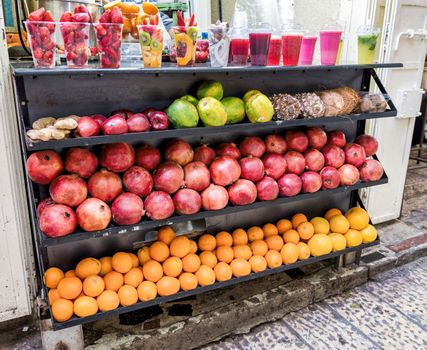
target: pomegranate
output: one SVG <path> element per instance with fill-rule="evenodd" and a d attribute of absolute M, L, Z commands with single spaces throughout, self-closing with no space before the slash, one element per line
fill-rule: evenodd
<path fill-rule="evenodd" d="M 383 167 L 382 166 L 380 162 L 374 159 L 367 159 L 361 167 L 359 168 L 360 178 L 363 181 L 376 181 L 380 180 L 384 173 Z"/>
<path fill-rule="evenodd" d="M 194 161 L 198 161 L 202 162 L 207 166 L 209 166 L 216 157 L 216 153 L 213 149 L 206 145 L 201 145 L 194 150 Z"/>
<path fill-rule="evenodd" d="M 241 169 L 239 163 L 234 159 L 225 155 L 224 157 L 219 157 L 215 159 L 212 163 L 210 167 L 210 173 L 212 181 L 217 185 L 226 186 L 231 184 L 238 180 L 241 174 Z"/>
<path fill-rule="evenodd" d="M 163 191 L 171 194 L 177 191 L 184 183 L 184 171 L 182 167 L 178 164 L 174 162 L 170 161 L 161 164 L 154 172 L 153 176 L 154 186 L 157 191 Z"/>
<path fill-rule="evenodd" d="M 238 206 L 242 205 L 246 205 L 254 203 L 257 197 L 257 190 L 255 185 L 252 181 L 244 179 L 240 179 L 230 186 L 228 190 L 229 198 L 232 204 Z"/>
<path fill-rule="evenodd" d="M 338 171 L 336 168 L 329 166 L 325 166 L 320 172 L 320 173 L 322 180 L 322 189 L 333 189 L 339 186 L 340 184 L 340 176 Z"/>
<path fill-rule="evenodd" d="M 286 152 L 287 148 L 287 144 L 284 138 L 279 135 L 275 134 L 272 134 L 265 137 L 264 142 L 266 146 L 266 151 L 272 153 L 277 153 L 281 155 L 282 155 Z"/>
<path fill-rule="evenodd" d="M 135 160 L 135 152 L 133 148 L 130 144 L 126 143 L 114 143 L 112 144 L 107 144 L 102 146 L 99 158 L 100 161 L 100 165 L 106 168 L 111 171 L 119 173 L 123 172 L 130 168 L 133 164 Z"/>
<path fill-rule="evenodd" d="M 364 148 L 366 156 L 367 157 L 373 156 L 373 155 L 377 153 L 378 147 L 378 142 L 375 137 L 368 135 L 361 135 L 356 138 L 355 143 L 360 145 Z"/>
<path fill-rule="evenodd" d="M 144 132 L 150 130 L 151 125 L 148 119 L 144 114 L 140 113 L 135 113 L 137 114 L 134 114 L 126 121 L 128 126 L 128 130 L 130 133 L 137 132 Z"/>
<path fill-rule="evenodd" d="M 65 205 L 59 204 L 54 204 L 47 207 L 42 211 L 40 215 L 39 222 L 40 230 L 46 235 L 53 238 L 58 237 L 65 236 L 70 234 L 74 232 L 77 226 L 77 222 L 76 215 L 73 210 L 69 207 Z"/>
<path fill-rule="evenodd" d="M 279 187 L 276 181 L 272 178 L 268 176 L 266 176 L 258 182 L 256 184 L 258 199 L 261 201 L 275 200 L 278 196 L 279 192 Z"/>
<path fill-rule="evenodd" d="M 149 112 L 155 112 L 156 110 L 155 108 L 151 107 L 144 109 L 143 114 L 148 115 Z"/>
<path fill-rule="evenodd" d="M 297 152 L 293 151 L 289 151 L 284 155 L 287 167 L 287 173 L 297 174 L 297 175 L 301 174 L 304 170 L 305 166 L 305 159 L 303 155 Z"/>
<path fill-rule="evenodd" d="M 222 143 L 217 147 L 216 152 L 218 156 L 228 156 L 238 161 L 241 157 L 241 155 L 240 151 L 234 143 Z"/>
<path fill-rule="evenodd" d="M 301 153 L 305 151 L 308 147 L 309 143 L 307 136 L 303 133 L 299 131 L 287 131 L 285 135 L 285 139 L 287 143 L 288 149 L 290 151 L 296 151 Z"/>
<path fill-rule="evenodd" d="M 201 197 L 198 192 L 192 189 L 188 188 L 184 188 L 179 190 L 175 193 L 173 197 L 173 201 L 175 206 L 175 212 L 180 215 L 190 215 L 198 212 L 201 208 L 202 202 Z"/>
<path fill-rule="evenodd" d="M 120 177 L 116 174 L 105 169 L 101 169 L 101 170 L 90 177 L 88 184 L 88 190 L 90 195 L 103 201 L 108 203 L 117 197 L 122 191 L 122 183 Z"/>
<path fill-rule="evenodd" d="M 93 153 L 86 149 L 82 148 L 72 148 L 68 150 L 65 159 L 65 170 L 72 174 L 76 174 L 83 178 L 87 178 L 94 174 L 98 166 L 98 159 Z"/>
<path fill-rule="evenodd" d="M 113 115 L 104 121 L 102 125 L 102 130 L 105 135 L 115 135 L 128 133 L 128 126 L 125 119 L 121 116 L 117 115 Z"/>
<path fill-rule="evenodd" d="M 167 161 L 173 161 L 177 163 L 182 166 L 184 166 L 189 163 L 193 161 L 194 156 L 194 152 L 192 148 L 186 141 L 177 139 L 170 142 L 166 145 L 164 156 Z"/>
<path fill-rule="evenodd" d="M 51 197 L 56 203 L 61 204 L 67 205 L 71 207 L 77 206 L 87 198 L 88 189 L 85 181 L 76 175 L 61 175 L 51 182 L 49 188 L 49 192 Z"/>
<path fill-rule="evenodd" d="M 323 148 L 327 143 L 327 135 L 325 131 L 321 128 L 317 127 L 311 127 L 307 129 L 307 135 L 310 147 L 319 150 Z"/>
<path fill-rule="evenodd" d="M 327 144 L 336 146 L 341 148 L 345 146 L 346 144 L 346 138 L 345 133 L 339 130 L 335 130 L 327 133 Z"/>
<path fill-rule="evenodd" d="M 141 197 L 145 197 L 152 191 L 153 185 L 153 179 L 150 173 L 145 169 L 141 167 L 137 166 L 133 166 L 126 171 L 123 176 L 122 180 L 125 187 L 128 191 L 137 195 Z"/>
<path fill-rule="evenodd" d="M 109 224 L 111 220 L 111 211 L 109 207 L 106 203 L 99 199 L 95 198 L 88 198 L 76 208 L 77 220 L 79 225 L 83 230 L 91 232 L 105 229 Z"/>
<path fill-rule="evenodd" d="M 188 164 L 184 168 L 184 182 L 187 188 L 200 192 L 209 186 L 210 182 L 210 174 L 209 170 L 205 164 L 201 162 L 192 162 Z"/>
<path fill-rule="evenodd" d="M 52 205 L 56 204 L 51 197 L 47 197 L 40 201 L 40 202 L 37 207 L 37 213 L 39 217 L 44 210 L 46 208 Z"/>
<path fill-rule="evenodd" d="M 322 153 L 324 157 L 326 167 L 327 166 L 331 166 L 337 168 L 338 168 L 344 164 L 345 160 L 345 154 L 343 150 L 337 146 L 333 145 L 328 145 L 322 149 Z"/>
<path fill-rule="evenodd" d="M 153 110 L 154 111 L 148 111 L 147 116 L 151 125 L 152 130 L 163 130 L 168 129 L 169 125 L 168 117 L 167 114 L 161 111 L 157 111 Z"/>
<path fill-rule="evenodd" d="M 132 193 L 122 193 L 116 198 L 112 204 L 111 209 L 112 217 L 114 222 L 119 225 L 132 225 L 138 223 L 141 219 L 145 212 L 143 202 L 141 198 L 137 195 Z"/>
<path fill-rule="evenodd" d="M 296 195 L 301 192 L 302 186 L 302 182 L 299 176 L 295 174 L 285 174 L 277 181 L 279 188 L 279 192 L 280 196 L 285 197 L 295 196 Z"/>
<path fill-rule="evenodd" d="M 353 143 L 350 143 L 345 146 L 344 150 L 345 156 L 345 162 L 348 164 L 354 165 L 355 167 L 359 167 L 365 162 L 366 158 L 365 151 L 363 147 L 361 145 Z"/>
<path fill-rule="evenodd" d="M 343 186 L 348 186 L 356 184 L 359 180 L 360 179 L 360 175 L 358 169 L 354 166 L 350 164 L 343 164 L 338 170 L 340 177 L 340 184 Z"/>
<path fill-rule="evenodd" d="M 307 171 L 303 173 L 300 176 L 302 183 L 302 191 L 305 193 L 311 193 L 319 191 L 322 185 L 322 179 L 320 175 L 316 172 L 312 171 Z"/>
<path fill-rule="evenodd" d="M 275 153 L 267 153 L 262 157 L 262 161 L 264 165 L 265 173 L 267 175 L 271 177 L 276 180 L 280 178 L 286 171 L 287 164 L 285 159 L 282 155 Z"/>
<path fill-rule="evenodd" d="M 323 155 L 319 150 L 312 148 L 304 152 L 305 164 L 305 169 L 318 172 L 319 171 L 323 168 L 325 160 Z"/>
<path fill-rule="evenodd" d="M 161 220 L 166 219 L 173 215 L 175 209 L 173 201 L 169 194 L 165 192 L 161 191 L 154 191 L 148 195 L 144 201 L 144 205 L 146 210 L 146 214 L 150 219 L 155 220 Z"/>
<path fill-rule="evenodd" d="M 229 196 L 227 191 L 224 187 L 212 184 L 201 193 L 202 206 L 204 210 L 219 210 L 224 208 L 228 205 Z"/>
<path fill-rule="evenodd" d="M 250 137 L 245 137 L 242 141 L 239 146 L 239 149 L 243 157 L 251 155 L 254 157 L 258 157 L 259 158 L 264 154 L 266 150 L 266 146 L 261 138 L 254 136 L 248 136 Z"/>
<path fill-rule="evenodd" d="M 76 134 L 81 137 L 88 137 L 95 136 L 99 134 L 101 128 L 98 122 L 92 118 L 87 116 L 84 116 L 79 119 L 77 123 L 79 124 L 75 130 Z"/>
<path fill-rule="evenodd" d="M 239 163 L 241 168 L 241 178 L 249 180 L 256 182 L 262 179 L 264 175 L 264 165 L 261 159 L 250 156 L 240 159 Z"/>
<path fill-rule="evenodd" d="M 103 115 L 99 114 L 96 114 L 89 116 L 98 123 L 101 128 L 103 123 L 107 118 Z"/>
<path fill-rule="evenodd" d="M 39 151 L 32 154 L 30 156 L 27 160 L 26 165 L 28 174 L 31 180 L 39 184 L 48 184 L 59 175 L 61 174 L 64 169 L 64 165 L 60 157 L 56 152 L 51 150 L 45 151 Z"/>
<path fill-rule="evenodd" d="M 130 118 L 133 114 L 133 112 L 127 109 L 120 109 L 122 110 L 117 110 L 112 112 L 110 116 L 116 115 L 121 117 L 125 119 L 126 119 Z"/>
<path fill-rule="evenodd" d="M 147 145 L 144 146 L 136 150 L 135 161 L 136 164 L 144 168 L 149 171 L 151 171 L 157 167 L 160 164 L 161 160 L 161 156 L 160 151 L 156 148 Z"/>

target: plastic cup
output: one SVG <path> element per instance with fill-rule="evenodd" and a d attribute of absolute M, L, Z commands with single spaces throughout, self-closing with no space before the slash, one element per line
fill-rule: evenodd
<path fill-rule="evenodd" d="M 267 63 L 270 66 L 276 66 L 280 65 L 280 62 L 282 50 L 282 40 L 280 36 L 276 36 L 274 34 L 271 38 L 269 46 L 268 56 Z"/>
<path fill-rule="evenodd" d="M 196 46 L 195 44 L 197 39 L 198 33 L 198 27 L 192 27 L 176 26 L 178 27 L 173 27 L 175 43 L 176 51 L 176 56 L 177 66 L 182 67 L 193 66 L 195 62 Z"/>
<path fill-rule="evenodd" d="M 55 66 L 56 51 L 55 36 L 56 23 L 52 22 L 26 21 L 25 23 L 32 52 L 32 55 L 35 68 L 54 68 Z"/>
<path fill-rule="evenodd" d="M 249 39 L 247 38 L 232 38 L 230 44 L 231 64 L 237 66 L 243 66 L 247 64 L 247 62 L 249 54 Z"/>
<path fill-rule="evenodd" d="M 252 33 L 249 33 L 250 54 L 251 60 L 251 65 L 256 66 L 266 66 L 268 61 L 268 53 L 271 36 L 271 33 L 265 32 L 256 32 Z"/>
<path fill-rule="evenodd" d="M 156 25 L 138 25 L 139 39 L 142 54 L 143 62 L 145 68 L 160 68 L 162 64 L 163 35 L 163 30 L 160 26 Z"/>
<path fill-rule="evenodd" d="M 210 62 L 212 67 L 224 67 L 228 65 L 228 61 L 230 42 L 227 32 L 227 27 L 222 24 L 217 25 L 212 25 L 209 29 L 209 50 Z"/>
<path fill-rule="evenodd" d="M 320 32 L 320 47 L 321 65 L 334 65 L 336 64 L 340 43 L 342 32 L 342 28 L 338 25 L 326 25 Z"/>
<path fill-rule="evenodd" d="M 89 23 L 65 22 L 59 23 L 60 27 L 61 34 L 64 42 L 64 47 L 68 68 L 79 68 L 83 67 L 87 65 L 90 54 L 89 41 L 89 32 L 91 24 Z"/>
<path fill-rule="evenodd" d="M 299 64 L 302 65 L 312 65 L 315 48 L 317 40 L 317 36 L 316 36 L 306 35 L 308 36 L 303 36 L 301 44 L 301 48 L 299 58 Z"/>
<path fill-rule="evenodd" d="M 98 49 L 100 57 L 100 62 L 101 68 L 119 68 L 120 66 L 121 53 L 122 33 L 123 24 L 101 23 L 96 23 L 95 26 L 96 34 L 98 45 Z"/>
<path fill-rule="evenodd" d="M 370 64 L 374 63 L 375 57 L 376 46 L 380 32 L 379 29 L 371 25 L 364 25 L 359 27 L 357 31 L 358 39 L 358 64 Z"/>

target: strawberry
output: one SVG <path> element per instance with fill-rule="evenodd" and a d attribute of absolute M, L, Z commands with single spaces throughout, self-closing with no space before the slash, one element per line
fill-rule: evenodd
<path fill-rule="evenodd" d="M 69 11 L 67 11 L 63 13 L 60 18 L 60 22 L 73 22 L 73 14 Z"/>
<path fill-rule="evenodd" d="M 157 14 L 155 15 L 150 16 L 150 20 L 149 20 L 151 25 L 158 25 L 159 21 L 159 18 Z"/>
<path fill-rule="evenodd" d="M 43 56 L 43 52 L 41 48 L 36 48 L 33 52 L 33 54 L 34 58 L 39 59 L 41 59 Z"/>
<path fill-rule="evenodd" d="M 100 24 L 96 26 L 96 30 L 97 38 L 100 39 L 107 34 L 107 32 L 105 28 L 102 24 Z"/>
<path fill-rule="evenodd" d="M 123 17 L 121 9 L 117 7 L 115 7 L 112 9 L 111 16 L 111 23 L 123 24 Z"/>
<path fill-rule="evenodd" d="M 81 4 L 83 5 L 79 5 L 74 8 L 74 14 L 81 13 L 85 13 L 89 15 L 91 14 L 89 12 L 85 5 Z"/>
<path fill-rule="evenodd" d="M 44 14 L 43 19 L 46 22 L 56 22 L 52 14 L 48 9 Z"/>
<path fill-rule="evenodd" d="M 30 13 L 28 17 L 28 21 L 43 21 L 44 17 L 45 9 L 42 7 L 37 10 Z"/>
<path fill-rule="evenodd" d="M 73 16 L 73 22 L 85 23 L 89 23 L 90 22 L 90 18 L 89 14 L 85 13 L 75 13 Z"/>
<path fill-rule="evenodd" d="M 91 47 L 90 50 L 91 56 L 96 56 L 98 53 L 98 48 L 96 47 Z"/>
<path fill-rule="evenodd" d="M 111 23 L 111 10 L 107 9 L 99 19 L 99 23 Z"/>

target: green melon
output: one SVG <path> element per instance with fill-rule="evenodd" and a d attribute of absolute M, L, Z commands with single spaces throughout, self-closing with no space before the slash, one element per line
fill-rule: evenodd
<path fill-rule="evenodd" d="M 200 100 L 198 104 L 197 108 L 200 118 L 205 126 L 220 126 L 224 125 L 227 121 L 227 113 L 224 107 L 221 102 L 216 99 L 212 97 L 205 97 Z"/>
<path fill-rule="evenodd" d="M 195 106 L 196 108 L 199 101 L 198 99 L 191 95 L 185 95 L 180 98 L 180 99 L 185 100 L 189 102 Z"/>
<path fill-rule="evenodd" d="M 251 91 L 247 91 L 243 96 L 243 98 L 242 98 L 245 103 L 249 100 L 249 98 L 253 96 L 254 95 L 258 94 L 262 94 L 262 92 L 258 90 L 249 90 Z"/>
<path fill-rule="evenodd" d="M 197 91 L 197 97 L 199 100 L 206 97 L 212 97 L 220 101 L 223 97 L 223 89 L 222 84 L 218 81 L 209 80 L 207 81 L 202 82 Z"/>
<path fill-rule="evenodd" d="M 249 98 L 245 105 L 246 113 L 251 123 L 256 123 L 267 122 L 271 120 L 274 114 L 274 109 L 272 104 L 268 97 L 262 94 L 256 94 Z"/>
<path fill-rule="evenodd" d="M 221 102 L 223 105 L 227 114 L 227 120 L 226 124 L 233 124 L 241 122 L 245 117 L 245 105 L 242 99 L 241 99 L 237 97 L 227 97 L 221 100 Z"/>
<path fill-rule="evenodd" d="M 199 116 L 196 107 L 191 103 L 185 100 L 177 99 L 168 107 L 167 112 L 168 118 L 169 120 L 175 128 L 189 128 L 196 127 L 199 120 Z"/>

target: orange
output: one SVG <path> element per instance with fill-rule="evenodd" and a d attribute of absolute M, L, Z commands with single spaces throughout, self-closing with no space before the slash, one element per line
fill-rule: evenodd
<path fill-rule="evenodd" d="M 276 268 L 282 265 L 282 261 L 283 262 L 281 254 L 277 251 L 273 250 L 270 250 L 266 253 L 265 258 L 267 262 L 267 266 L 270 268 Z"/>
<path fill-rule="evenodd" d="M 333 247 L 333 244 L 331 239 L 328 235 L 322 234 L 316 234 L 308 241 L 308 245 L 310 249 L 311 255 L 315 256 L 316 257 L 323 255 L 328 254 L 332 251 Z"/>
<path fill-rule="evenodd" d="M 330 233 L 328 236 L 331 238 L 333 246 L 333 251 L 336 251 L 341 250 L 346 248 L 347 242 L 343 234 L 337 233 Z"/>
<path fill-rule="evenodd" d="M 190 244 L 190 253 L 191 253 L 195 254 L 198 250 L 198 248 L 197 243 L 193 240 L 189 240 Z"/>
<path fill-rule="evenodd" d="M 177 277 L 181 273 L 183 268 L 183 264 L 181 259 L 176 257 L 170 257 L 162 264 L 164 275 L 172 277 Z"/>
<path fill-rule="evenodd" d="M 134 286 L 136 289 L 143 280 L 143 274 L 142 269 L 138 267 L 134 267 L 124 275 L 124 284 Z"/>
<path fill-rule="evenodd" d="M 101 262 L 97 259 L 90 257 L 89 257 L 80 261 L 77 265 L 75 269 L 75 272 L 76 276 L 83 280 L 87 277 L 91 275 L 96 275 L 100 273 L 101 269 Z"/>
<path fill-rule="evenodd" d="M 348 230 L 350 227 L 350 225 L 348 221 L 345 216 L 341 215 L 334 215 L 329 221 L 330 227 L 330 231 L 332 232 L 345 234 Z"/>
<path fill-rule="evenodd" d="M 157 293 L 161 296 L 167 296 L 175 294 L 179 292 L 180 288 L 180 283 L 178 279 L 173 277 L 168 276 L 164 276 L 156 283 L 157 291 Z"/>
<path fill-rule="evenodd" d="M 294 263 L 298 260 L 300 252 L 300 251 L 297 245 L 293 243 L 286 243 L 283 247 L 280 252 L 284 264 L 290 264 Z"/>
<path fill-rule="evenodd" d="M 299 242 L 300 238 L 300 237 L 297 231 L 293 229 L 291 229 L 282 234 L 284 235 L 282 236 L 285 243 L 292 243 L 296 244 Z"/>
<path fill-rule="evenodd" d="M 132 253 L 128 253 L 131 258 L 132 262 L 132 267 L 138 267 L 139 265 L 139 258 L 137 257 L 138 256 Z"/>
<path fill-rule="evenodd" d="M 143 266 L 143 264 L 151 259 L 149 252 L 149 247 L 145 246 L 141 248 L 140 248 L 137 253 L 138 258 L 141 266 Z"/>
<path fill-rule="evenodd" d="M 239 229 L 235 229 L 232 233 L 233 245 L 238 245 L 247 244 L 248 242 L 248 236 L 245 230 L 238 228 Z"/>
<path fill-rule="evenodd" d="M 232 278 L 232 270 L 229 264 L 228 264 L 224 262 L 220 262 L 215 266 L 214 271 L 216 278 L 217 281 L 221 282 L 226 281 Z"/>
<path fill-rule="evenodd" d="M 355 247 L 360 245 L 363 241 L 363 236 L 361 232 L 357 230 L 353 229 L 349 229 L 347 233 L 344 236 L 346 240 L 347 244 L 347 247 Z"/>
<path fill-rule="evenodd" d="M 195 274 L 196 277 L 200 286 L 205 286 L 214 284 L 216 279 L 214 271 L 212 268 L 206 265 L 201 265 L 197 272 Z"/>
<path fill-rule="evenodd" d="M 304 223 L 299 224 L 297 228 L 297 231 L 301 239 L 306 240 L 310 239 L 313 235 L 314 233 L 314 229 L 313 224 L 312 224 L 309 222 L 302 222 Z"/>
<path fill-rule="evenodd" d="M 110 311 L 115 309 L 119 306 L 120 302 L 118 295 L 115 291 L 109 290 L 104 290 L 97 298 L 96 300 L 100 311 Z"/>
<path fill-rule="evenodd" d="M 57 300 L 61 298 L 59 294 L 59 293 L 56 288 L 52 288 L 54 289 L 50 289 L 48 293 L 48 298 L 50 305 L 54 305 L 52 304 Z"/>
<path fill-rule="evenodd" d="M 342 212 L 337 208 L 331 208 L 324 214 L 324 218 L 329 221 L 333 216 L 338 215 L 342 215 Z"/>
<path fill-rule="evenodd" d="M 269 237 L 274 235 L 278 235 L 279 232 L 277 227 L 274 224 L 270 223 L 266 223 L 262 228 L 262 229 L 264 233 L 264 237 Z"/>
<path fill-rule="evenodd" d="M 105 289 L 107 290 L 111 290 L 117 292 L 122 285 L 123 285 L 124 279 L 122 274 L 118 272 L 115 271 L 111 271 L 104 276 Z"/>
<path fill-rule="evenodd" d="M 233 244 L 233 239 L 231 234 L 225 231 L 220 231 L 222 232 L 217 233 L 215 237 L 216 241 L 216 246 L 227 246 L 231 247 Z"/>
<path fill-rule="evenodd" d="M 101 270 L 99 274 L 99 275 L 103 277 L 104 276 L 109 272 L 110 272 L 113 270 L 112 265 L 112 258 L 110 257 L 104 257 L 100 259 L 99 259 L 101 263 Z"/>
<path fill-rule="evenodd" d="M 234 259 L 234 253 L 233 249 L 229 246 L 219 246 L 216 250 L 216 254 L 218 261 L 222 262 L 229 263 Z"/>
<path fill-rule="evenodd" d="M 104 291 L 105 285 L 103 278 L 97 275 L 92 275 L 87 277 L 86 277 L 84 281 L 83 282 L 83 293 L 88 296 L 92 297 L 96 297 L 102 293 Z"/>
<path fill-rule="evenodd" d="M 128 272 L 133 266 L 132 258 L 131 257 L 128 253 L 124 252 L 117 252 L 112 256 L 112 260 L 111 262 L 113 270 L 124 274 Z"/>
<path fill-rule="evenodd" d="M 73 302 L 69 300 L 61 298 L 57 300 L 56 300 L 51 307 L 52 315 L 55 320 L 59 322 L 63 322 L 69 320 L 73 315 Z"/>
<path fill-rule="evenodd" d="M 369 224 L 368 226 L 360 231 L 362 234 L 363 239 L 363 243 L 369 243 L 375 241 L 377 237 L 377 231 L 374 226 L 373 226 Z"/>
<path fill-rule="evenodd" d="M 310 220 L 310 222 L 314 228 L 314 232 L 315 234 L 318 233 L 328 234 L 330 229 L 329 222 L 325 218 L 319 217 L 315 217 Z"/>
<path fill-rule="evenodd" d="M 58 284 L 57 289 L 59 294 L 61 298 L 68 299 L 72 300 L 78 297 L 82 291 L 82 281 L 77 277 L 64 277 Z"/>
<path fill-rule="evenodd" d="M 96 314 L 98 310 L 98 306 L 97 302 L 94 297 L 86 296 L 81 296 L 74 301 L 74 305 L 73 310 L 74 310 L 74 314 L 79 317 L 85 317 L 90 316 Z"/>
<path fill-rule="evenodd" d="M 132 23 L 131 19 L 128 18 L 124 16 L 123 19 L 123 34 L 127 34 L 131 33 L 132 29 Z"/>
<path fill-rule="evenodd" d="M 163 270 L 162 265 L 158 262 L 154 260 L 149 260 L 151 261 L 146 262 L 143 267 L 143 274 L 145 279 L 149 281 L 156 282 L 163 276 Z"/>
<path fill-rule="evenodd" d="M 57 288 L 58 283 L 65 277 L 64 272 L 60 269 L 56 267 L 51 267 L 46 270 L 44 276 L 46 287 L 51 288 Z"/>
<path fill-rule="evenodd" d="M 182 258 L 183 269 L 185 272 L 189 272 L 193 273 L 197 271 L 201 264 L 201 262 L 199 256 L 193 253 L 191 253 Z"/>
<path fill-rule="evenodd" d="M 268 247 L 267 243 L 263 240 L 256 240 L 251 243 L 251 248 L 253 255 L 258 255 L 263 256 L 267 253 L 268 249 Z"/>
<path fill-rule="evenodd" d="M 198 284 L 198 281 L 196 277 L 193 273 L 185 272 L 179 276 L 179 281 L 181 289 L 185 291 L 191 290 L 197 288 Z"/>
<path fill-rule="evenodd" d="M 202 265 L 205 265 L 211 268 L 214 268 L 218 261 L 216 256 L 213 252 L 207 251 L 203 251 L 199 256 L 200 260 Z"/>
<path fill-rule="evenodd" d="M 64 277 L 77 277 L 75 273 L 75 270 L 74 269 L 66 271 L 64 275 L 66 276 Z"/>
<path fill-rule="evenodd" d="M 256 241 L 254 240 L 259 240 L 264 238 L 264 231 L 258 226 L 253 226 L 249 228 L 247 232 L 249 242 Z"/>
<path fill-rule="evenodd" d="M 291 220 L 292 222 L 292 228 L 295 229 L 302 223 L 304 222 L 308 222 L 307 216 L 302 213 L 298 213 L 294 215 L 293 216 Z"/>
<path fill-rule="evenodd" d="M 159 9 L 153 3 L 147 2 L 143 2 L 142 4 L 142 8 L 143 12 L 149 15 L 156 15 L 159 11 Z"/>
<path fill-rule="evenodd" d="M 311 253 L 310 250 L 309 246 L 305 243 L 303 242 L 299 242 L 298 241 L 297 246 L 299 250 L 299 254 L 298 259 L 301 260 L 305 260 L 309 258 Z"/>
<path fill-rule="evenodd" d="M 242 259 L 247 260 L 252 256 L 252 252 L 251 248 L 247 245 L 235 245 L 237 246 L 233 246 L 234 258 L 238 258 Z"/>
<path fill-rule="evenodd" d="M 240 258 L 236 258 L 231 262 L 230 266 L 232 270 L 233 276 L 238 277 L 240 277 L 248 275 L 251 273 L 251 264 L 246 260 Z"/>
<path fill-rule="evenodd" d="M 151 259 L 161 262 L 165 261 L 169 256 L 169 248 L 165 243 L 160 241 L 155 241 L 149 248 L 149 252 Z"/>
<path fill-rule="evenodd" d="M 139 6 L 136 4 L 132 2 L 121 2 L 120 7 L 122 11 L 123 14 L 131 14 L 138 13 L 139 11 Z"/>
<path fill-rule="evenodd" d="M 165 244 L 170 245 L 170 244 L 175 237 L 176 239 L 176 232 L 169 226 L 162 226 L 158 232 L 157 239 L 159 241 L 161 241 L 165 243 Z"/>
<path fill-rule="evenodd" d="M 151 281 L 144 281 L 138 286 L 137 291 L 139 300 L 144 301 L 152 300 L 153 299 L 157 296 L 157 288 L 155 283 Z"/>
<path fill-rule="evenodd" d="M 210 234 L 203 234 L 198 240 L 198 246 L 201 251 L 212 251 L 215 249 L 216 245 L 216 240 L 214 236 Z"/>
<path fill-rule="evenodd" d="M 292 223 L 290 220 L 286 219 L 281 219 L 276 223 L 276 227 L 277 227 L 280 234 L 282 234 L 291 229 L 292 229 Z"/>
<path fill-rule="evenodd" d="M 170 245 L 170 250 L 171 256 L 176 256 L 174 257 L 182 258 L 189 254 L 192 246 L 189 239 L 185 236 L 179 236 L 172 240 L 172 241 Z"/>
<path fill-rule="evenodd" d="M 345 215 L 350 224 L 350 228 L 353 229 L 358 230 L 362 230 L 368 226 L 369 222 L 369 216 L 367 212 L 362 208 L 358 207 L 354 207 L 347 211 Z"/>
<path fill-rule="evenodd" d="M 138 294 L 136 288 L 132 286 L 128 285 L 124 285 L 119 289 L 118 294 L 121 306 L 129 306 L 135 304 L 138 300 Z"/>
<path fill-rule="evenodd" d="M 260 272 L 264 271 L 267 267 L 267 263 L 266 259 L 262 256 L 258 255 L 253 255 L 249 260 L 250 265 L 251 265 L 252 272 Z"/>
<path fill-rule="evenodd" d="M 267 237 L 265 240 L 267 244 L 269 250 L 274 250 L 279 251 L 282 249 L 284 242 L 282 237 L 278 235 L 274 235 L 274 236 Z"/>

